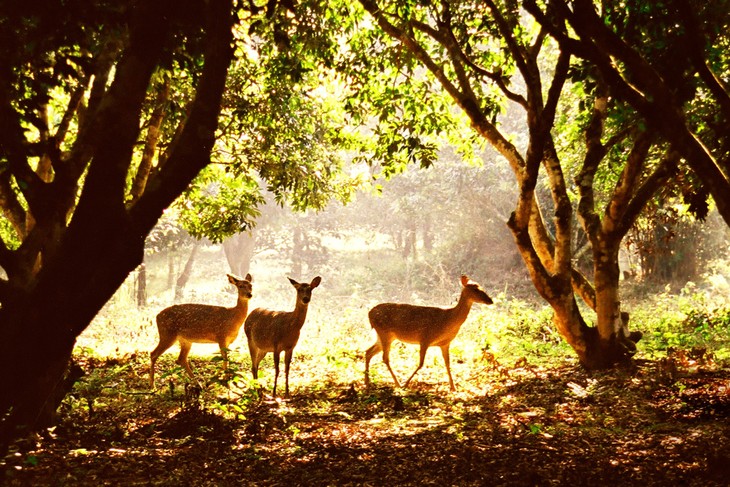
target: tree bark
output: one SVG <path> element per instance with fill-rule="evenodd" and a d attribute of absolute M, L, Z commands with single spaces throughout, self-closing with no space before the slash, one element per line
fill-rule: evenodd
<path fill-rule="evenodd" d="M 207 18 L 205 62 L 186 132 L 173 152 L 175 176 L 164 175 L 152 184 L 152 196 L 147 191 L 129 211 L 125 208 L 125 189 L 134 145 L 137 141 L 141 108 L 153 70 L 160 63 L 174 4 L 166 1 L 140 4 L 132 16 L 130 43 L 117 66 L 114 81 L 102 99 L 90 140 L 93 144 L 93 156 L 75 212 L 54 256 L 47 260 L 27 291 L 11 295 L 0 310 L 0 448 L 5 450 L 13 437 L 48 423 L 48 411 L 54 411 L 60 399 L 53 392 L 63 380 L 76 338 L 134 269 L 142 263 L 145 237 L 164 210 L 209 160 L 227 72 L 232 56 L 232 6 L 229 0 L 212 0 L 207 3 Z"/>

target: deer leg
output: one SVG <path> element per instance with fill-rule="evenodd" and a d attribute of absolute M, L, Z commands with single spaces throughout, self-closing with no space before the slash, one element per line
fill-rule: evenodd
<path fill-rule="evenodd" d="M 428 349 L 428 345 L 421 344 L 419 352 L 420 355 L 419 364 L 415 371 L 413 372 L 404 385 L 404 387 L 407 387 L 410 381 L 423 366 L 424 365 L 426 353 Z"/>
<path fill-rule="evenodd" d="M 274 351 L 274 358 L 275 372 L 275 376 L 273 392 L 273 396 L 275 397 L 276 395 L 276 391 L 278 378 L 279 374 L 280 352 L 281 351 L 275 350 Z"/>
<path fill-rule="evenodd" d="M 259 365 L 261 361 L 266 354 L 266 352 L 250 348 L 251 366 L 253 378 L 256 383 L 255 387 L 257 388 L 258 393 L 260 397 L 263 395 L 263 389 L 259 383 L 258 385 L 258 371 Z"/>
<path fill-rule="evenodd" d="M 450 369 L 450 359 L 449 348 L 450 344 L 447 344 L 440 347 L 442 352 L 443 357 L 447 372 L 449 380 L 450 386 L 450 391 L 455 391 L 455 386 L 452 377 Z"/>
<path fill-rule="evenodd" d="M 379 337 L 375 344 L 374 344 L 366 351 L 365 358 L 365 382 L 366 386 L 370 386 L 369 373 L 369 364 L 372 357 L 383 350 L 383 349 L 380 343 Z"/>
<path fill-rule="evenodd" d="M 258 377 L 258 367 L 260 362 L 263 357 L 253 345 L 249 338 L 248 342 L 251 361 L 251 365 L 252 375 L 255 381 Z"/>
<path fill-rule="evenodd" d="M 395 374 L 390 365 L 389 360 L 389 354 L 391 342 L 381 340 L 381 344 L 383 353 L 383 361 L 386 365 L 391 374 L 396 386 L 400 388 L 401 386 Z"/>
<path fill-rule="evenodd" d="M 221 353 L 223 360 L 224 370 L 228 371 L 228 358 L 227 353 L 228 349 L 225 340 L 219 342 L 219 345 Z"/>
<path fill-rule="evenodd" d="M 151 363 L 150 370 L 150 388 L 154 390 L 154 385 L 155 365 L 158 358 L 167 350 L 174 344 L 177 339 L 177 336 L 160 336 L 160 340 L 157 346 L 150 354 Z"/>
<path fill-rule="evenodd" d="M 285 378 L 286 384 L 285 389 L 285 393 L 288 398 L 289 395 L 289 386 L 288 379 L 290 367 L 290 365 L 293 355 L 293 349 L 285 351 Z"/>
<path fill-rule="evenodd" d="M 190 351 L 192 343 L 184 340 L 180 340 L 180 353 L 176 362 L 184 368 L 188 376 L 192 379 L 194 376 L 188 359 L 188 355 Z"/>

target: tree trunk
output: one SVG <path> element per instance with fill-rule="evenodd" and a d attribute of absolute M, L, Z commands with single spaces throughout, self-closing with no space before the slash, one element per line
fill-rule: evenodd
<path fill-rule="evenodd" d="M 190 277 L 197 253 L 201 244 L 200 240 L 196 240 L 192 248 L 182 272 L 176 281 L 174 297 L 174 302 L 179 302 L 183 296 L 184 289 Z"/>
<path fill-rule="evenodd" d="M 250 272 L 250 268 L 255 251 L 255 246 L 256 240 L 252 231 L 247 231 L 234 236 L 223 242 L 224 253 L 230 269 L 232 273 L 240 277 L 245 276 Z"/>
<path fill-rule="evenodd" d="M 205 62 L 186 129 L 171 155 L 167 170 L 161 172 L 135 205 L 125 208 L 125 192 L 133 151 L 139 132 L 141 108 L 152 73 L 160 61 L 167 38 L 171 5 L 167 2 L 142 3 L 131 15 L 129 47 L 117 65 L 114 79 L 95 117 L 91 140 L 93 159 L 89 165 L 75 211 L 52 256 L 43 260 L 43 266 L 30 284 L 4 296 L 0 313 L 0 455 L 6 451 L 11 440 L 23 432 L 47 425 L 63 396 L 60 390 L 76 339 L 134 269 L 143 263 L 145 238 L 163 212 L 210 160 L 227 70 L 232 58 L 232 4 L 227 0 L 212 0 L 206 3 L 208 24 L 206 29 Z"/>
<path fill-rule="evenodd" d="M 0 443 L 14 436 L 16 427 L 23 425 L 38 427 L 48 425 L 52 420 L 48 413 L 54 411 L 57 405 L 48 402 L 57 397 L 56 388 L 62 381 L 77 337 L 135 268 L 142 263 L 143 241 L 131 232 L 124 232 L 127 228 L 121 219 L 105 218 L 106 228 L 80 228 L 59 253 L 62 257 L 45 266 L 41 271 L 36 287 L 21 299 L 4 304 L 0 312 L 0 378 L 0 388 L 4 391 L 0 406 L 3 411 L 11 410 L 0 426 Z"/>
<path fill-rule="evenodd" d="M 136 297 L 137 307 L 142 308 L 146 307 L 147 303 L 147 282 L 146 267 L 143 262 L 138 269 L 137 276 Z"/>

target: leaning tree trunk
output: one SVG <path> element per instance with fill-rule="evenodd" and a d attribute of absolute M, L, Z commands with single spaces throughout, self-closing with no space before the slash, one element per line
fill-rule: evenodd
<path fill-rule="evenodd" d="M 0 443 L 14 436 L 16 426 L 29 425 L 36 427 L 47 426 L 53 419 L 50 415 L 55 409 L 56 404 L 49 404 L 50 399 L 58 396 L 56 389 L 62 383 L 76 339 L 131 272 L 142 262 L 144 239 L 130 229 L 123 218 L 106 216 L 103 229 L 93 225 L 83 225 L 70 236 L 59 253 L 60 257 L 42 269 L 35 287 L 22 298 L 4 305 L 0 312 L 0 379 L 3 395 L 0 405 L 3 411 L 10 411 L 10 415 L 5 417 L 0 430 Z"/>

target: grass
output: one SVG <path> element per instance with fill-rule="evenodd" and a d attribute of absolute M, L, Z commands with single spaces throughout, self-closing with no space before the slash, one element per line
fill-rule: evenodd
<path fill-rule="evenodd" d="M 294 387 L 315 388 L 320 381 L 349 385 L 363 381 L 365 351 L 376 337 L 367 320 L 367 311 L 379 302 L 406 296 L 403 301 L 449 306 L 455 303 L 459 290 L 459 281 L 449 282 L 440 276 L 427 280 L 410 277 L 407 282 L 397 282 L 398 259 L 385 249 L 375 251 L 352 244 L 347 251 L 333 252 L 326 268 L 292 277 L 305 281 L 322 274 L 322 285 L 314 291 L 308 317 L 296 349 L 290 380 Z M 481 280 L 496 302 L 491 306 L 475 305 L 451 348 L 454 381 L 475 388 L 485 371 L 522 364 L 533 366 L 552 366 L 575 362 L 574 353 L 552 326 L 552 310 L 536 300 L 520 299 L 494 289 Z M 641 330 L 645 336 L 639 343 L 638 359 L 659 360 L 676 348 L 704 348 L 718 361 L 730 360 L 730 305 L 722 287 L 728 285 L 720 273 L 712 273 L 703 284 L 688 283 L 674 291 L 668 287 L 655 294 L 640 286 L 626 288 L 626 304 L 631 313 L 631 328 Z M 91 350 L 99 357 L 140 357 L 138 375 L 146 374 L 146 358 L 158 341 L 154 315 L 172 302 L 172 291 L 165 289 L 167 261 L 156 257 L 148 262 L 148 288 L 151 294 L 148 307 L 137 310 L 133 300 L 133 276 L 78 339 L 79 349 Z M 201 250 L 184 301 L 233 306 L 235 294 L 225 278 L 226 264 L 220 248 L 211 245 Z M 286 278 L 285 265 L 270 253 L 254 261 L 251 272 L 254 277 L 254 295 L 249 308 L 292 309 L 295 292 Z M 394 342 L 391 363 L 399 378 L 406 379 L 417 365 L 418 351 L 416 346 Z M 439 387 L 447 387 L 447 380 L 439 350 L 433 349 L 428 352 L 425 365 L 414 380 Z M 217 345 L 194 344 L 190 357 L 202 375 L 210 375 L 211 358 L 217 355 Z M 232 345 L 231 357 L 244 377 L 250 365 L 243 333 Z M 378 355 L 371 364 L 371 378 L 375 384 L 390 384 L 392 380 Z M 161 357 L 158 368 L 163 375 L 173 369 L 178 347 L 174 346 Z M 273 381 L 273 361 L 269 354 L 262 364 L 262 382 L 269 384 Z M 387 272 L 376 272 L 385 265 Z M 499 284 L 502 289 L 511 286 Z"/>
<path fill-rule="evenodd" d="M 157 391 L 148 389 L 149 352 L 158 343 L 154 315 L 171 303 L 171 291 L 163 291 L 161 272 L 150 272 L 152 294 L 148 308 L 136 309 L 127 283 L 79 338 L 75 357 L 87 373 L 63 403 L 60 424 L 43 438 L 22 445 L 4 462 L 12 467 L 6 477 L 8 485 L 82 485 L 152 483 L 159 485 L 237 485 L 241 483 L 292 484 L 303 478 L 322 484 L 423 484 L 439 479 L 462 485 L 539 485 L 547 483 L 598 483 L 718 485 L 724 481 L 716 466 L 727 464 L 728 413 L 730 318 L 727 296 L 708 285 L 692 284 L 651 294 L 630 288 L 626 302 L 632 313 L 632 327 L 644 332 L 636 357 L 637 369 L 588 374 L 580 368 L 572 351 L 553 329 L 549 307 L 487 288 L 494 300 L 493 306 L 476 305 L 451 347 L 452 373 L 458 389 L 451 393 L 439 350 L 434 347 L 408 389 L 396 389 L 379 355 L 371 363 L 372 389 L 364 389 L 364 352 L 376 338 L 368 323 L 367 312 L 375 303 L 406 293 L 412 301 L 446 306 L 455 303 L 459 282 L 412 280 L 405 291 L 374 279 L 374 258 L 361 256 L 371 267 L 332 261 L 328 268 L 293 278 L 310 279 L 319 273 L 324 281 L 315 292 L 290 371 L 291 398 L 272 398 L 273 362 L 270 354 L 262 361 L 258 383 L 251 378 L 248 351 L 242 336 L 231 345 L 229 374 L 223 372 L 217 345 L 194 344 L 190 356 L 196 376 L 192 382 L 176 364 L 177 345 L 161 356 L 157 364 Z M 221 252 L 207 248 L 193 276 L 185 300 L 231 306 L 236 298 L 227 282 Z M 295 294 L 278 262 L 263 258 L 251 271 L 254 277 L 253 308 L 292 309 Z M 394 343 L 390 363 L 403 381 L 417 366 L 418 346 Z"/>

